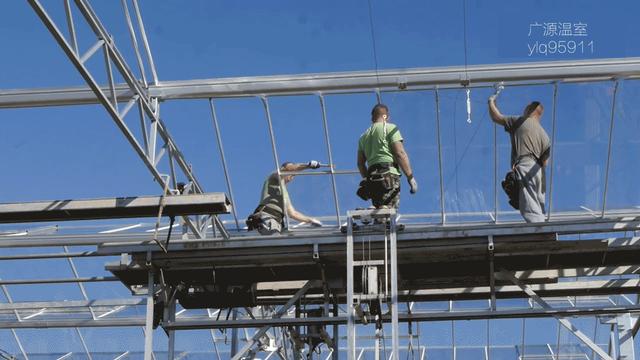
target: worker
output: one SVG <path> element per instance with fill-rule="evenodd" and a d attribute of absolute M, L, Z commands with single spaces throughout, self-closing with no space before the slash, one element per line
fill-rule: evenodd
<path fill-rule="evenodd" d="M 545 222 L 545 174 L 544 169 L 547 164 L 550 152 L 550 143 L 548 135 L 540 123 L 544 108 L 540 102 L 534 101 L 526 106 L 521 116 L 505 116 L 499 110 L 496 104 L 496 95 L 492 95 L 488 99 L 490 116 L 495 123 L 504 126 L 505 131 L 509 133 L 511 142 L 511 165 L 517 182 L 518 196 L 516 203 L 521 214 L 526 222 Z"/>
<path fill-rule="evenodd" d="M 268 176 L 263 185 L 260 202 L 258 206 L 246 221 L 249 230 L 257 230 L 263 235 L 269 235 L 281 232 L 284 226 L 284 210 L 290 218 L 303 222 L 309 223 L 312 226 L 319 227 L 323 224 L 318 220 L 303 214 L 294 208 L 289 197 L 287 188 L 287 184 L 293 180 L 294 175 L 290 174 L 283 174 L 279 176 L 276 171 Z M 301 171 L 307 169 L 316 169 L 320 167 L 320 162 L 313 160 L 306 163 L 300 163 L 284 162 L 280 168 L 280 172 L 292 172 Z"/>
<path fill-rule="evenodd" d="M 413 173 L 408 156 L 403 145 L 403 139 L 398 127 L 390 122 L 390 116 L 388 106 L 379 103 L 372 108 L 371 117 L 372 124 L 361 136 L 358 144 L 357 161 L 359 172 L 363 179 L 358 190 L 358 195 L 365 200 L 371 199 L 374 208 L 398 208 L 400 197 L 400 169 L 406 175 L 412 195 L 418 191 L 418 185 Z"/>

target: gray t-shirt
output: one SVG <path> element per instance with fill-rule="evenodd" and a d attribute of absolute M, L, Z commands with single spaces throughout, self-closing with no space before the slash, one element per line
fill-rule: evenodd
<path fill-rule="evenodd" d="M 541 162 L 543 162 L 549 157 L 550 145 L 549 137 L 544 129 L 536 119 L 532 118 L 527 119 L 521 116 L 508 116 L 505 120 L 504 128 L 510 135 L 512 148 L 511 153 L 511 165 L 514 165 L 518 158 L 525 156 L 532 156 Z"/>

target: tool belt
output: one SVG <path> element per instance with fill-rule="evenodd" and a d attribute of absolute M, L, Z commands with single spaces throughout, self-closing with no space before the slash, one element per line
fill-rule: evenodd
<path fill-rule="evenodd" d="M 259 226 L 263 221 L 264 214 L 266 214 L 273 218 L 278 222 L 282 224 L 283 222 L 283 214 L 280 212 L 270 207 L 263 205 L 259 205 L 249 217 L 247 218 L 246 223 L 249 231 L 253 230 L 258 229 Z"/>
<path fill-rule="evenodd" d="M 393 189 L 393 180 L 391 172 L 391 167 L 398 168 L 394 163 L 378 163 L 380 164 L 375 164 L 369 167 L 367 173 L 368 173 L 367 178 L 362 180 L 356 193 L 360 198 L 366 201 L 372 199 L 375 194 L 383 194 Z"/>

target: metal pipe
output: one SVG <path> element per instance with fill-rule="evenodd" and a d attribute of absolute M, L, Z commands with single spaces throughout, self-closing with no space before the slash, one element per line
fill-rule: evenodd
<path fill-rule="evenodd" d="M 218 148 L 222 163 L 225 180 L 229 194 L 229 199 L 232 205 L 231 209 L 233 215 L 237 230 L 239 231 L 240 229 L 235 202 L 234 201 L 235 198 L 233 194 L 232 185 L 229 173 L 225 154 L 222 141 L 220 128 L 219 125 L 213 101 L 213 99 L 209 99 L 210 110 L 212 117 Z"/>
<path fill-rule="evenodd" d="M 289 220 L 287 208 L 289 204 L 285 204 L 284 190 L 284 186 L 281 175 L 280 163 L 277 152 L 275 138 L 269 106 L 268 100 L 266 96 L 261 96 L 260 98 L 263 104 L 265 111 L 271 143 L 273 157 L 275 162 L 276 170 L 278 181 L 283 197 L 283 214 L 284 226 L 285 230 L 289 229 Z"/>
<path fill-rule="evenodd" d="M 103 47 L 105 62 L 107 73 L 109 86 L 112 99 L 112 105 L 119 117 L 118 101 L 115 89 L 115 85 L 114 80 L 111 63 L 109 46 L 107 45 L 107 41 L 113 41 L 110 39 L 104 39 L 105 43 Z"/>
<path fill-rule="evenodd" d="M 613 135 L 616 102 L 619 85 L 619 81 L 617 79 L 614 84 L 611 112 L 610 125 L 608 143 L 608 148 L 606 164 L 605 176 L 605 180 L 603 194 L 603 203 L 601 217 L 604 217 L 606 212 L 606 202 L 607 198 L 609 175 L 611 158 Z"/>
<path fill-rule="evenodd" d="M 148 62 L 152 73 L 153 80 L 153 84 L 158 84 L 158 78 L 153 58 L 148 41 L 145 29 L 140 10 L 138 4 L 137 0 L 133 0 L 134 9 L 136 16 L 140 32 Z"/>
<path fill-rule="evenodd" d="M 494 169 L 493 173 L 494 177 L 494 223 L 498 223 L 498 210 L 499 206 L 498 197 L 498 183 L 499 179 L 498 172 L 498 163 L 499 159 L 498 156 L 497 133 L 497 124 L 493 122 L 494 138 Z"/>
<path fill-rule="evenodd" d="M 64 0 L 65 13 L 66 15 L 68 28 L 71 39 L 72 46 L 75 51 L 75 55 L 79 56 L 79 54 L 76 34 L 75 32 L 75 28 L 73 20 L 73 16 L 70 4 L 70 0 Z"/>
<path fill-rule="evenodd" d="M 353 175 L 360 174 L 358 170 L 328 170 L 324 171 L 319 171 L 308 172 L 300 171 L 280 171 L 281 175 L 286 176 L 286 175 L 305 176 L 329 175 L 333 174 L 334 175 Z"/>
<path fill-rule="evenodd" d="M 145 326 L 143 329 L 145 339 L 144 342 L 144 360 L 152 360 L 153 358 L 152 354 L 153 348 L 153 332 L 154 304 L 155 306 L 154 297 L 155 290 L 154 285 L 154 274 L 151 268 L 148 271 L 147 292 L 146 315 L 144 324 Z M 149 251 L 147 254 L 147 260 L 151 262 L 151 254 Z"/>
<path fill-rule="evenodd" d="M 72 278 L 50 279 L 31 279 L 9 280 L 0 280 L 0 285 L 22 285 L 45 284 L 52 284 L 71 283 L 94 282 L 104 282 L 119 281 L 119 279 L 115 277 L 86 277 L 82 278 Z"/>
<path fill-rule="evenodd" d="M 436 116 L 436 131 L 437 135 L 438 157 L 438 166 L 439 176 L 440 194 L 441 216 L 441 223 L 444 225 L 446 221 L 444 193 L 443 168 L 442 161 L 441 129 L 440 126 L 440 106 L 439 91 L 436 87 L 435 92 Z"/>
<path fill-rule="evenodd" d="M 121 2 L 123 9 L 129 32 L 136 57 L 139 69 L 144 86 L 147 87 L 148 85 L 146 78 L 145 70 L 141 55 L 140 56 L 139 46 L 137 41 L 137 37 L 133 26 L 130 14 L 127 3 L 127 0 L 121 0 Z"/>
<path fill-rule="evenodd" d="M 328 125 L 325 102 L 322 94 L 320 94 L 319 99 L 322 112 L 322 117 L 324 133 L 325 140 L 327 148 L 327 154 L 329 161 L 330 168 L 329 172 L 331 176 L 332 188 L 333 192 L 334 202 L 336 212 L 336 216 L 337 226 L 340 227 L 340 210 L 337 189 L 335 174 L 334 165 L 330 140 Z"/>
<path fill-rule="evenodd" d="M 554 162 L 554 158 L 556 139 L 557 103 L 558 83 L 554 81 L 553 90 L 552 117 L 552 132 L 551 147 L 550 158 L 549 158 L 551 166 L 550 167 L 549 190 L 549 201 L 547 217 L 547 221 L 549 221 L 551 217 L 552 213 L 553 199 L 553 191 L 554 169 L 555 165 Z"/>

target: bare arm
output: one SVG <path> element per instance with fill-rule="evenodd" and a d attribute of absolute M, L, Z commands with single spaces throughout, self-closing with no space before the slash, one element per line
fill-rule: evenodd
<path fill-rule="evenodd" d="M 394 156 L 394 159 L 404 173 L 408 178 L 412 178 L 413 174 L 408 155 L 405 150 L 402 141 L 397 141 L 391 144 L 391 149 Z"/>
<path fill-rule="evenodd" d="M 311 222 L 313 219 L 310 217 L 305 215 L 298 211 L 289 203 L 287 207 L 287 213 L 289 217 L 295 220 L 302 222 Z"/>
<path fill-rule="evenodd" d="M 358 168 L 362 178 L 366 178 L 367 177 L 367 173 L 366 158 L 365 154 L 361 151 L 359 149 L 357 156 L 357 162 Z"/>
<path fill-rule="evenodd" d="M 489 98 L 489 112 L 490 116 L 495 123 L 499 124 L 504 126 L 506 123 L 506 118 L 499 110 L 495 102 L 495 96 L 494 98 L 493 96 Z"/>

